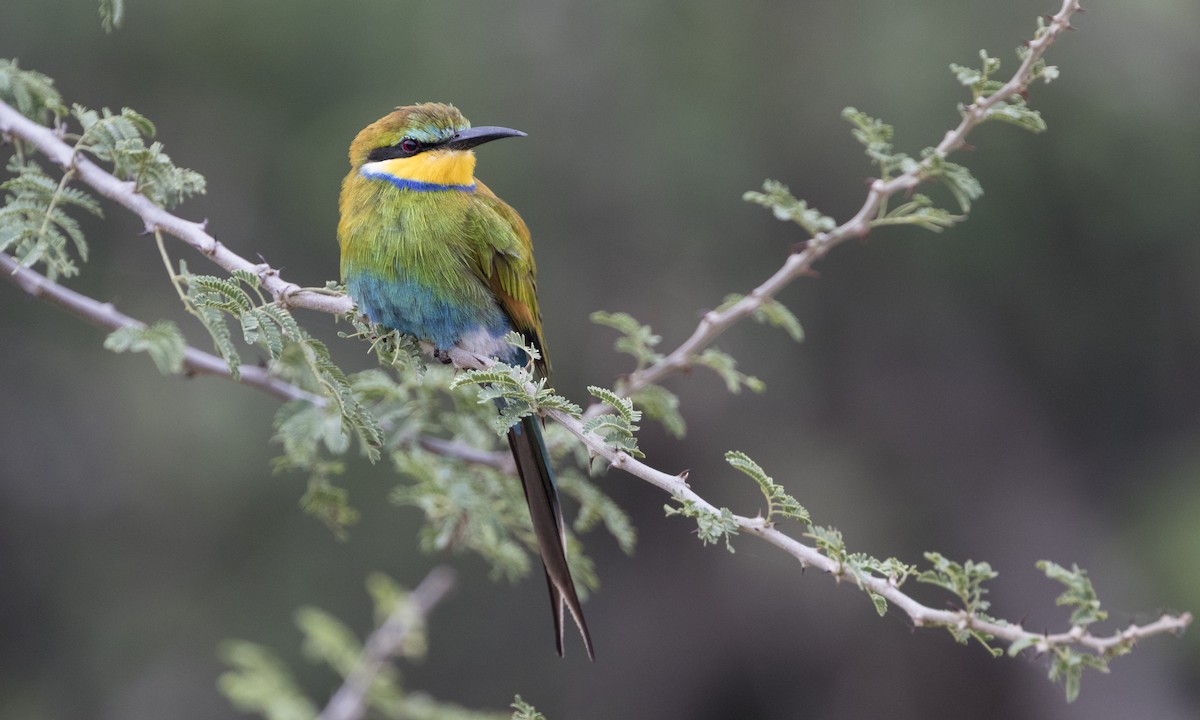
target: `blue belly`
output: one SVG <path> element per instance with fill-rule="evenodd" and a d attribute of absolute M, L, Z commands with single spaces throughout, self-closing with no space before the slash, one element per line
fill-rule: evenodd
<path fill-rule="evenodd" d="M 449 349 L 465 338 L 484 332 L 494 338 L 500 338 L 513 329 L 510 321 L 494 300 L 484 304 L 473 304 L 460 298 L 456 298 L 410 279 L 383 279 L 370 274 L 355 274 L 345 280 L 348 293 L 368 319 L 375 323 L 431 343 L 438 349 Z M 497 358 L 508 363 L 517 362 L 520 352 L 514 348 L 507 355 Z"/>

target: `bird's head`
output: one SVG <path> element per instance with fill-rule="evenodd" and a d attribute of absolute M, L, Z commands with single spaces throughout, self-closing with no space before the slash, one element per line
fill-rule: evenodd
<path fill-rule="evenodd" d="M 495 139 L 524 136 L 523 132 L 506 128 L 489 126 L 472 128 L 469 121 L 452 105 L 437 103 L 425 103 L 399 108 L 361 130 L 350 146 L 349 159 L 355 172 L 438 186 L 466 186 L 472 184 L 475 160 L 472 148 Z"/>

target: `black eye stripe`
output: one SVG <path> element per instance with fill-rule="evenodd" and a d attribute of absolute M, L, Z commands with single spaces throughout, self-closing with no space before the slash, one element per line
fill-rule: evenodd
<path fill-rule="evenodd" d="M 424 143 L 410 137 L 405 137 L 393 145 L 371 149 L 367 159 L 368 163 L 392 159 L 411 157 L 432 148 L 436 144 Z"/>

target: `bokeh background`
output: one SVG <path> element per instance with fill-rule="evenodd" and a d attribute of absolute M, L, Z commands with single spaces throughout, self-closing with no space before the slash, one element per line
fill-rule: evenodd
<path fill-rule="evenodd" d="M 404 669 L 406 685 L 471 707 L 503 709 L 517 692 L 554 718 L 1193 718 L 1200 715 L 1200 633 L 1148 641 L 1106 675 L 1087 674 L 1079 702 L 1067 706 L 1041 660 L 998 660 L 892 615 L 880 620 L 863 594 L 808 573 L 766 544 L 739 538 L 735 555 L 699 544 L 688 521 L 663 516 L 660 492 L 618 472 L 600 481 L 632 513 L 642 537 L 632 559 L 599 533 L 586 538 L 604 585 L 587 607 L 599 659 L 591 665 L 572 636 L 565 661 L 554 656 L 543 580 L 493 584 L 471 556 L 425 557 L 416 548 L 417 514 L 385 502 L 395 478 L 384 466 L 355 465 L 345 482 L 364 519 L 342 543 L 297 507 L 304 478 L 270 474 L 272 400 L 223 380 L 160 377 L 147 358 L 105 352 L 101 333 L 0 283 L 0 719 L 236 717 L 216 688 L 218 642 L 236 636 L 274 646 L 319 700 L 335 681 L 301 659 L 293 609 L 317 604 L 365 632 L 371 619 L 363 578 L 378 569 L 412 585 L 437 561 L 459 568 L 461 585 L 434 618 L 428 659 Z M 757 491 L 721 461 L 725 449 L 746 450 L 855 549 L 916 560 L 925 549 L 993 563 L 992 609 L 1032 628 L 1063 628 L 1056 587 L 1033 567 L 1042 557 L 1087 567 L 1117 626 L 1200 606 L 1200 52 L 1200 6 L 1191 0 L 1097 4 L 1049 55 L 1064 77 L 1031 95 L 1051 129 L 1037 136 L 998 123 L 978 130 L 963 156 L 987 190 L 967 223 L 940 236 L 898 228 L 843 247 L 781 295 L 808 331 L 802 344 L 750 323 L 719 340 L 768 391 L 731 396 L 705 371 L 672 380 L 691 426 L 683 442 L 647 426 L 641 443 L 655 467 L 690 471 L 694 487 L 716 502 L 753 514 Z M 248 258 L 260 254 L 302 285 L 336 278 L 336 197 L 351 137 L 396 104 L 451 100 L 477 123 L 523 128 L 530 137 L 481 149 L 479 175 L 520 210 L 535 233 L 546 329 L 559 389 L 576 399 L 630 368 L 587 314 L 597 309 L 626 311 L 653 325 L 671 348 L 690 333 L 701 310 L 759 284 L 801 235 L 739 197 L 772 177 L 840 220 L 857 210 L 871 169 L 838 113 L 850 104 L 896 124 L 899 147 L 912 153 L 941 139 L 964 95 L 946 65 L 975 62 L 982 46 L 1006 64 L 1051 0 L 854 0 L 850 2 L 441 2 L 276 0 L 131 3 L 125 29 L 105 36 L 88 0 L 6 0 L 0 13 L 0 54 L 53 76 L 67 99 L 94 107 L 131 105 L 154 120 L 173 159 L 208 176 L 209 194 L 180 208 Z M 204 344 L 179 308 L 152 244 L 128 213 L 109 206 L 107 222 L 90 222 L 93 258 L 70 285 L 144 319 L 174 318 Z M 339 356 L 351 371 L 369 366 L 359 347 L 340 344 Z M 331 319 L 309 314 L 308 326 L 334 339 Z M 172 246 L 193 268 L 206 265 L 190 249 Z"/>

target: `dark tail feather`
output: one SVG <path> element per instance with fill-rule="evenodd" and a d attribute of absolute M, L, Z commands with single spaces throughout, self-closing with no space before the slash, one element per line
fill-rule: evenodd
<path fill-rule="evenodd" d="M 594 659 L 592 643 L 566 559 L 565 548 L 564 522 L 538 419 L 531 416 L 524 418 L 508 430 L 508 439 L 523 487 L 546 576 L 553 610 L 558 655 L 563 655 L 564 623 L 565 611 L 569 611 L 581 633 L 589 659 Z"/>

